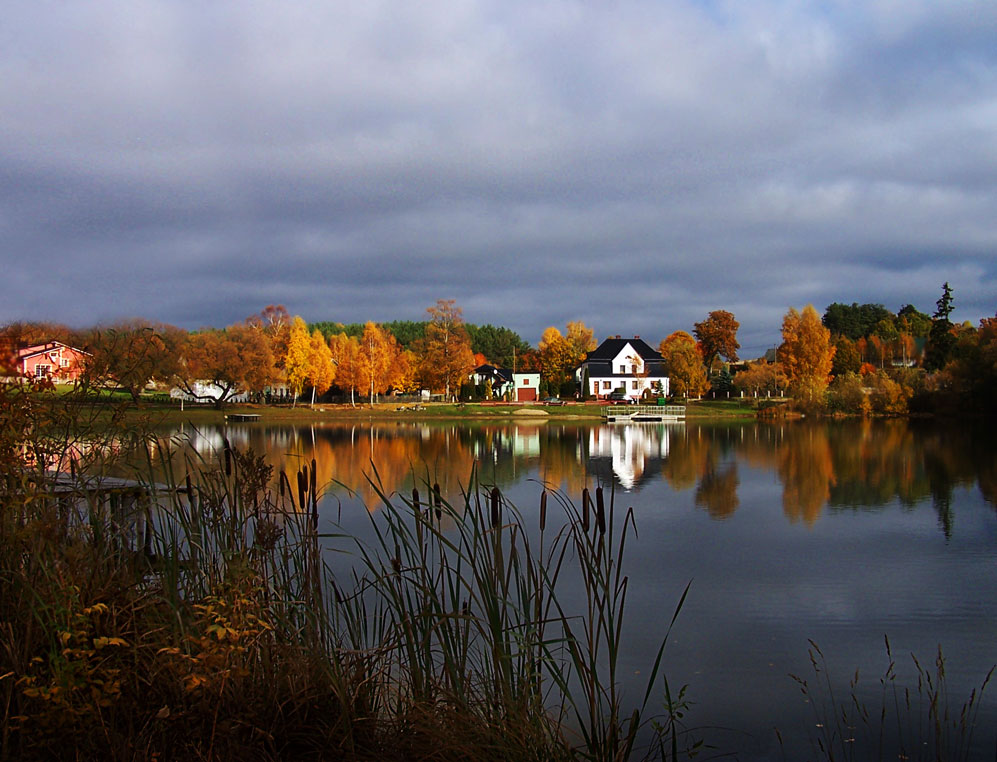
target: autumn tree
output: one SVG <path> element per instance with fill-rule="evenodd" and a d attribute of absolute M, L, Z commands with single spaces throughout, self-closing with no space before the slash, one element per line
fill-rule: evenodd
<path fill-rule="evenodd" d="M 316 393 L 320 395 L 325 393 L 331 386 L 335 378 L 336 369 L 333 362 L 331 350 L 320 330 L 313 330 L 309 342 L 309 367 L 306 382 L 312 389 L 312 404 L 314 405 Z"/>
<path fill-rule="evenodd" d="M 391 387 L 401 392 L 410 393 L 418 390 L 417 372 L 420 358 L 411 350 L 402 350 L 398 353 L 389 377 Z"/>
<path fill-rule="evenodd" d="M 174 380 L 181 389 L 196 399 L 213 402 L 219 408 L 232 397 L 241 392 L 261 391 L 274 380 L 274 360 L 269 341 L 258 331 L 244 324 L 236 324 L 222 331 L 208 330 L 190 335 L 182 346 Z M 210 383 L 215 388 L 204 391 L 198 382 Z"/>
<path fill-rule="evenodd" d="M 567 341 L 558 328 L 551 326 L 545 329 L 538 344 L 538 348 L 541 365 L 541 374 L 550 387 L 559 388 L 566 378 L 566 368 L 570 360 L 570 349 Z"/>
<path fill-rule="evenodd" d="M 91 354 L 87 370 L 92 382 L 102 385 L 111 383 L 128 392 L 134 402 L 138 402 L 142 391 L 154 379 L 167 380 L 175 373 L 179 347 L 186 338 L 185 332 L 172 326 L 151 323 L 140 319 L 121 322 L 95 330 L 86 341 L 87 347 Z"/>
<path fill-rule="evenodd" d="M 328 341 L 333 362 L 336 369 L 335 381 L 339 389 L 343 391 L 349 390 L 351 402 L 355 407 L 355 392 L 360 384 L 359 364 L 360 348 L 359 338 L 353 336 L 349 336 L 344 332 L 332 336 Z"/>
<path fill-rule="evenodd" d="M 269 304 L 259 314 L 251 316 L 245 320 L 247 325 L 263 334 L 269 341 L 275 361 L 275 367 L 279 376 L 283 375 L 288 342 L 290 335 L 292 320 L 284 305 L 277 305 Z"/>
<path fill-rule="evenodd" d="M 856 342 L 843 335 L 833 336 L 833 343 L 835 347 L 835 351 L 832 369 L 832 375 L 839 376 L 848 373 L 857 373 L 861 365 L 862 361 Z"/>
<path fill-rule="evenodd" d="M 596 348 L 597 343 L 594 337 L 594 331 L 586 326 L 583 321 L 569 321 L 566 325 L 566 334 L 562 335 L 556 327 L 548 327 L 544 332 L 538 346 L 541 364 L 541 372 L 551 388 L 557 390 L 571 378 L 575 368 L 580 365 L 588 353 Z"/>
<path fill-rule="evenodd" d="M 782 333 L 783 342 L 779 350 L 781 365 L 794 397 L 806 407 L 815 407 L 820 405 L 830 380 L 830 375 L 835 349 L 830 340 L 830 330 L 824 326 L 812 305 L 807 305 L 801 313 L 791 307 L 783 320 Z"/>
<path fill-rule="evenodd" d="M 368 391 L 370 404 L 373 405 L 374 395 L 386 392 L 391 385 L 395 368 L 401 351 L 397 341 L 392 335 L 373 322 L 368 322 L 360 339 L 360 350 L 358 360 L 358 369 L 360 385 Z"/>
<path fill-rule="evenodd" d="M 779 363 L 769 363 L 761 361 L 749 364 L 747 368 L 738 372 L 733 378 L 732 383 L 737 391 L 747 392 L 753 395 L 759 395 L 767 393 L 777 393 L 786 388 L 787 384 Z"/>
<path fill-rule="evenodd" d="M 431 319 L 425 330 L 425 336 L 419 347 L 422 359 L 420 364 L 421 376 L 432 389 L 442 390 L 448 399 L 474 369 L 474 362 L 468 334 L 464 327 L 462 312 L 453 299 L 441 300 L 427 310 Z"/>
<path fill-rule="evenodd" d="M 306 323 L 300 316 L 296 316 L 291 324 L 283 366 L 287 381 L 293 392 L 295 401 L 300 395 L 309 376 L 310 370 L 309 366 L 310 362 L 311 344 Z"/>
<path fill-rule="evenodd" d="M 732 313 L 722 310 L 711 311 L 705 321 L 694 324 L 694 334 L 700 345 L 705 367 L 708 373 L 711 372 L 714 361 L 720 356 L 730 362 L 734 362 L 738 360 L 737 350 L 741 347 L 736 338 L 739 325 Z"/>
<path fill-rule="evenodd" d="M 659 350 L 663 358 L 671 392 L 676 395 L 686 397 L 700 396 L 709 390 L 709 386 L 700 349 L 693 337 L 685 331 L 675 331 L 660 343 Z"/>

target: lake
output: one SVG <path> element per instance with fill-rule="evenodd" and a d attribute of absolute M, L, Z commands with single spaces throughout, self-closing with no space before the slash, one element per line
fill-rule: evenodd
<path fill-rule="evenodd" d="M 319 514 L 324 527 L 336 522 L 362 536 L 369 528 L 368 510 L 377 512 L 378 495 L 367 478 L 378 478 L 384 491 L 404 493 L 437 482 L 445 495 L 458 496 L 474 473 L 482 485 L 497 485 L 529 520 L 536 515 L 542 487 L 559 490 L 578 503 L 582 488 L 612 487 L 618 507 L 633 507 L 639 536 L 628 546 L 625 564 L 630 576 L 625 673 L 634 700 L 685 586 L 692 585 L 667 647 L 664 665 L 671 687 L 688 684 L 687 724 L 720 751 L 737 751 L 737 759 L 805 758 L 821 721 L 790 674 L 815 681 L 808 653 L 811 640 L 822 650 L 836 698 L 846 699 L 850 681 L 859 670 L 858 695 L 877 717 L 882 696 L 879 681 L 888 665 L 884 638 L 890 641 L 899 682 L 916 689 L 912 652 L 931 670 L 939 644 L 944 649 L 950 706 L 955 713 L 997 660 L 997 443 L 990 427 L 887 420 L 870 421 L 701 424 L 575 425 L 544 423 L 469 426 L 455 423 L 276 427 L 248 424 L 188 431 L 196 448 L 210 454 L 226 436 L 235 447 L 251 447 L 291 474 L 314 457 L 319 484 L 327 485 Z M 993 757 L 997 719 L 994 685 L 989 687 L 981 707 L 976 752 Z"/>

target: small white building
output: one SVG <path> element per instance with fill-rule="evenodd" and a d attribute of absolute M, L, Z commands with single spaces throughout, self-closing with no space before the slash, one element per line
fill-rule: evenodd
<path fill-rule="evenodd" d="M 604 341 L 594 350 L 589 353 L 574 373 L 580 388 L 585 388 L 589 395 L 599 398 L 607 398 L 615 391 L 621 390 L 625 397 L 632 400 L 639 399 L 647 389 L 661 396 L 669 395 L 669 379 L 664 370 L 664 361 L 661 354 L 652 348 L 638 336 L 625 340 L 618 335 Z"/>
<path fill-rule="evenodd" d="M 537 401 L 539 397 L 540 373 L 513 373 L 514 388 L 513 399 L 520 402 L 531 401 Z"/>

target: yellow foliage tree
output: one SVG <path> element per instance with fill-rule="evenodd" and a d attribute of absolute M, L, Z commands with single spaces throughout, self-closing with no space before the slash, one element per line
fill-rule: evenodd
<path fill-rule="evenodd" d="M 316 394 L 324 394 L 330 387 L 335 378 L 336 370 L 333 360 L 331 350 L 322 333 L 317 328 L 311 335 L 309 345 L 308 368 L 306 383 L 312 387 L 312 405 Z"/>
<path fill-rule="evenodd" d="M 793 397 L 806 407 L 817 407 L 823 404 L 824 394 L 831 379 L 830 375 L 835 349 L 830 339 L 830 330 L 823 325 L 815 308 L 808 304 L 801 313 L 792 307 L 784 317 L 782 328 L 783 342 L 779 349 L 779 358 Z"/>
<path fill-rule="evenodd" d="M 669 378 L 670 391 L 675 395 L 689 397 L 703 395 L 710 387 L 707 379 L 702 355 L 695 339 L 685 331 L 675 331 L 660 343 L 659 350 L 662 355 Z"/>
<path fill-rule="evenodd" d="M 556 327 L 551 326 L 545 329 L 538 345 L 542 375 L 549 385 L 555 388 L 559 387 L 565 379 L 565 369 L 570 360 L 571 350 L 566 339 Z"/>
<path fill-rule="evenodd" d="M 571 376 L 572 371 L 584 360 L 587 353 L 595 349 L 597 345 L 593 330 L 588 328 L 582 321 L 569 321 L 566 325 L 566 335 L 562 335 L 556 327 L 548 327 L 544 332 L 538 345 L 542 374 L 554 391 Z"/>
<path fill-rule="evenodd" d="M 390 387 L 394 368 L 401 350 L 394 336 L 373 322 L 367 322 L 359 344 L 358 371 L 360 385 L 368 391 L 370 404 L 373 405 L 375 394 L 382 394 Z"/>
<path fill-rule="evenodd" d="M 305 321 L 299 316 L 295 316 L 292 322 L 288 338 L 284 365 L 287 381 L 294 394 L 295 403 L 309 377 L 310 367 L 311 342 Z"/>
<path fill-rule="evenodd" d="M 350 390 L 351 404 L 355 405 L 354 391 L 358 388 L 360 346 L 357 338 L 348 336 L 343 332 L 330 337 L 329 343 L 332 360 L 336 368 L 336 383 L 341 390 Z"/>

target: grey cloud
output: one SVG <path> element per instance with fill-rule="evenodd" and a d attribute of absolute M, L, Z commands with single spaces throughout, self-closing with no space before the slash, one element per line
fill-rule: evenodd
<path fill-rule="evenodd" d="M 13 8 L 0 49 L 0 260 L 6 273 L 0 320 L 38 318 L 79 323 L 134 314 L 187 326 L 230 323 L 276 301 L 311 320 L 420 319 L 437 297 L 458 298 L 468 320 L 508 325 L 535 342 L 545 326 L 582 318 L 600 334 L 638 333 L 655 341 L 719 308 L 731 309 L 742 323 L 742 344 L 760 350 L 774 342 L 786 307 L 854 300 L 932 309 L 944 279 L 953 283 L 959 319 L 994 314 L 997 146 L 992 128 L 997 91 L 996 12 L 979 2 L 944 8 L 929 2 L 868 4 L 698 3 L 575 3 L 270 4 L 118 3 Z M 31 289 L 56 268 L 61 282 L 41 296 Z"/>

